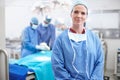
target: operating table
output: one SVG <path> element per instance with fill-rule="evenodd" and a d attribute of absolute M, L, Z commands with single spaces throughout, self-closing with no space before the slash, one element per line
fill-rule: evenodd
<path fill-rule="evenodd" d="M 23 80 L 49 80 L 47 79 L 52 80 L 54 80 L 52 69 L 51 64 L 51 53 L 52 55 L 51 51 L 41 51 L 41 52 L 33 54 L 33 55 L 28 56 L 24 58 L 20 58 L 19 60 L 15 61 L 15 63 L 10 64 L 9 68 L 10 68 L 9 72 L 9 76 L 11 79 L 9 80 L 12 80 L 12 76 L 14 79 L 14 75 L 16 78 L 15 74 L 16 76 L 19 72 L 20 69 L 21 72 L 20 73 L 22 72 L 21 76 L 22 75 L 24 77 Z M 14 80 L 18 80 L 20 79 L 20 75 L 19 74 L 17 78 L 19 78 Z M 16 69 L 13 67 L 17 67 Z M 23 74 L 24 72 L 24 76 Z M 13 72 L 14 71 L 16 72 Z"/>

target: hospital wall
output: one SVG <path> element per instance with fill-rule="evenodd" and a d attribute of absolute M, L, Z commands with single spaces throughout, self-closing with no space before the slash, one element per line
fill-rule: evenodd
<path fill-rule="evenodd" d="M 5 49 L 5 11 L 4 0 L 0 0 L 0 80 L 8 80 L 8 76 L 5 75 L 9 74 L 7 72 L 9 71 L 5 68 L 7 67 L 9 67 L 5 65 L 8 64 L 4 62 L 6 62 L 5 57 L 5 56 L 1 51 L 1 49 Z"/>
<path fill-rule="evenodd" d="M 33 12 L 32 14 L 30 8 L 26 7 L 28 6 L 7 6 L 6 9 L 6 14 L 5 12 L 6 19 L 5 17 L 6 21 L 6 36 L 15 37 L 17 34 L 17 37 L 19 37 L 23 29 L 29 24 L 29 19 L 30 21 L 31 16 L 33 16 Z M 91 10 L 110 10 L 119 9 L 120 11 L 120 4 L 119 6 L 120 0 L 94 0 L 96 1 L 90 0 L 86 0 L 89 8 Z M 115 56 L 117 52 L 117 48 L 119 48 L 120 46 L 120 39 L 105 39 L 106 43 L 107 41 L 108 49 L 107 64 L 107 68 L 108 70 L 112 70 L 112 71 L 114 70 L 115 62 Z M 53 18 L 57 18 L 58 16 L 60 17 L 64 17 L 66 20 L 66 24 L 67 22 L 68 26 L 70 25 L 69 22 L 70 18 L 69 13 L 62 12 L 62 15 L 60 11 L 61 10 L 56 10 L 56 11 L 52 13 Z M 14 34 L 11 33 L 13 29 L 14 27 L 15 29 Z M 41 16 L 38 16 L 41 21 Z"/>
<path fill-rule="evenodd" d="M 5 13 L 4 0 L 0 0 L 0 48 L 5 48 Z"/>

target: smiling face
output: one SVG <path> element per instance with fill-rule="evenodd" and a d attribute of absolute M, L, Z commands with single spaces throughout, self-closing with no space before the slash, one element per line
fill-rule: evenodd
<path fill-rule="evenodd" d="M 76 25 L 83 26 L 86 20 L 88 14 L 88 10 L 87 9 L 84 5 L 78 4 L 79 5 L 75 5 L 71 13 L 71 17 L 72 19 L 73 25 Z"/>

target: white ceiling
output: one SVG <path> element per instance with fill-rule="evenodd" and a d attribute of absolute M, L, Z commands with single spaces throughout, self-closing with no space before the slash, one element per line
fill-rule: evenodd
<path fill-rule="evenodd" d="M 38 0 L 6 0 L 5 3 L 6 8 L 7 6 L 11 6 L 24 7 L 28 7 L 33 5 L 33 3 L 34 3 Z"/>
<path fill-rule="evenodd" d="M 84 0 L 86 1 L 89 8 L 92 9 L 102 9 L 100 8 L 113 9 L 111 8 L 116 9 L 120 9 L 120 0 Z M 11 7 L 11 6 L 14 7 L 12 6 L 17 7 L 31 7 L 35 2 L 40 1 L 53 1 L 51 0 L 5 0 L 5 6 L 8 7 L 8 6 Z M 60 2 L 65 1 L 69 2 L 72 0 L 56 0 L 58 1 L 62 1 Z M 78 0 L 74 0 L 76 1 Z"/>

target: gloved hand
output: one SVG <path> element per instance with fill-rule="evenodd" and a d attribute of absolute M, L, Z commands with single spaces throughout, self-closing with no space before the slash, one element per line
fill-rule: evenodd
<path fill-rule="evenodd" d="M 41 49 L 40 45 L 36 45 L 35 48 L 39 50 L 41 50 L 40 47 Z"/>
<path fill-rule="evenodd" d="M 50 50 L 50 47 L 44 42 L 42 43 L 40 43 L 41 49 L 42 50 Z"/>
<path fill-rule="evenodd" d="M 48 46 L 47 45 L 44 41 L 43 43 L 40 43 L 40 45 L 36 45 L 36 49 L 42 50 L 47 51 L 45 50 L 50 50 L 50 47 Z"/>

